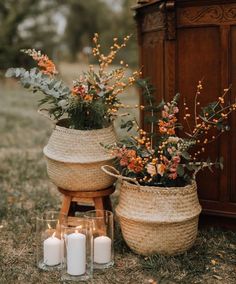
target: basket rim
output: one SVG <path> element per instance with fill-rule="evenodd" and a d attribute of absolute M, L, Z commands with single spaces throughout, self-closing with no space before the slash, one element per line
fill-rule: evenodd
<path fill-rule="evenodd" d="M 165 187 L 143 186 L 139 186 L 123 180 L 124 184 L 121 188 L 121 194 L 125 194 L 127 192 L 133 193 L 136 191 L 135 195 L 146 194 L 150 195 L 150 198 L 155 198 L 155 194 L 157 196 L 168 198 L 175 197 L 179 199 L 185 196 L 188 197 L 188 196 L 197 195 L 197 185 L 194 179 L 190 184 L 183 187 L 170 188 Z M 170 216 L 166 214 L 165 218 L 157 212 L 157 214 L 147 215 L 145 217 L 145 212 L 141 214 L 134 210 L 133 213 L 128 211 L 123 211 L 124 205 L 118 205 L 116 209 L 117 215 L 128 220 L 132 220 L 138 222 L 155 224 L 154 223 L 164 224 L 177 223 L 186 221 L 191 219 L 197 216 L 202 212 L 202 208 L 198 201 L 198 205 L 190 210 L 189 209 L 185 212 L 189 211 L 189 214 L 181 216 L 177 214 L 173 215 L 175 211 L 173 209 Z M 155 207 L 154 210 L 155 213 Z"/>
<path fill-rule="evenodd" d="M 78 164 L 85 165 L 92 164 L 96 164 L 104 162 L 109 162 L 115 159 L 114 157 L 104 157 L 103 159 L 85 162 L 83 161 L 69 160 L 69 159 L 67 160 L 61 159 L 55 156 L 51 155 L 47 151 L 47 147 L 46 145 L 43 149 L 43 153 L 46 158 L 54 161 L 66 164 Z"/>
<path fill-rule="evenodd" d="M 60 125 L 56 125 L 51 135 L 47 144 L 43 149 L 43 154 L 48 158 L 55 161 L 74 164 L 87 164 L 112 161 L 115 158 L 110 153 L 106 152 L 102 145 L 98 142 L 105 143 L 106 139 L 114 141 L 116 140 L 116 133 L 113 124 L 108 125 L 110 126 L 99 129 L 87 130 L 83 130 L 71 129 Z M 52 147 L 60 138 L 61 135 L 65 145 L 62 147 L 62 151 L 57 149 L 57 145 Z M 89 146 L 87 150 L 82 148 L 85 147 L 87 143 Z M 72 147 L 73 151 L 70 151 L 70 147 Z M 71 146 L 70 141 L 73 141 Z M 99 141 L 99 137 L 102 139 Z M 60 146 L 61 142 L 58 142 Z M 68 143 L 66 143 L 67 139 Z M 83 147 L 81 143 L 83 143 Z"/>
<path fill-rule="evenodd" d="M 163 224 L 176 224 L 192 220 L 192 219 L 197 218 L 200 214 L 202 210 L 201 204 L 200 206 L 199 204 L 199 209 L 197 214 L 193 216 L 179 220 L 174 220 L 174 219 L 170 221 L 164 221 L 143 219 L 129 217 L 129 218 L 120 214 L 118 208 L 115 209 L 116 214 L 120 220 L 121 219 L 122 219 L 130 221 L 137 222 L 143 224 L 154 224 L 158 225 Z"/>
<path fill-rule="evenodd" d="M 178 194 L 179 195 L 184 195 L 194 191 L 197 190 L 197 184 L 195 180 L 191 180 L 191 184 L 187 184 L 186 186 L 178 187 L 160 187 L 156 186 L 140 185 L 139 186 L 131 182 L 124 180 L 121 182 L 126 186 L 128 186 L 128 190 L 132 190 L 136 191 L 145 192 L 156 194 L 174 195 Z"/>
<path fill-rule="evenodd" d="M 62 125 L 59 124 L 62 123 L 66 120 L 63 119 L 61 120 L 59 120 L 57 124 L 56 124 L 54 129 L 64 132 L 70 132 L 72 135 L 73 133 L 78 135 L 78 133 L 83 133 L 83 134 L 87 133 L 98 132 L 96 133 L 102 132 L 106 129 L 110 129 L 108 128 L 114 129 L 113 123 L 112 123 L 106 127 L 101 128 L 97 129 L 87 129 L 89 130 L 83 129 L 85 130 L 79 129 L 75 129 L 66 127 Z"/>

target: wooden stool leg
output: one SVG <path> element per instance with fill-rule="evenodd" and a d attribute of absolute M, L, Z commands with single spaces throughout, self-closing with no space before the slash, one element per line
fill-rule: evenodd
<path fill-rule="evenodd" d="M 95 210 L 104 210 L 103 199 L 102 197 L 95 197 L 94 199 L 93 197 L 94 203 Z"/>
<path fill-rule="evenodd" d="M 60 212 L 61 216 L 64 215 L 68 216 L 68 214 L 69 212 L 72 199 L 72 197 L 67 195 L 64 195 L 63 198 L 62 204 Z"/>

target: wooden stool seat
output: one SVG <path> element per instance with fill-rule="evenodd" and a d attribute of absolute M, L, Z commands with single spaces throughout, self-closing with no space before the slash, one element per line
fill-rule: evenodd
<path fill-rule="evenodd" d="M 59 192 L 63 194 L 63 199 L 61 209 L 60 211 L 61 215 L 68 216 L 68 217 L 69 223 L 73 224 L 73 220 L 77 217 L 72 216 L 74 215 L 75 212 L 72 212 L 71 208 L 72 202 L 75 202 L 79 204 L 82 201 L 87 200 L 88 202 L 93 204 L 94 210 L 107 210 L 112 211 L 112 208 L 110 199 L 110 195 L 115 191 L 115 187 L 111 185 L 111 187 L 104 189 L 96 191 L 70 191 L 60 188 L 58 188 Z"/>

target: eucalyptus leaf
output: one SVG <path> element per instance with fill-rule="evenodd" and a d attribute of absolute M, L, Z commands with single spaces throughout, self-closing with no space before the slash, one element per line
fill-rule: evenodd
<path fill-rule="evenodd" d="M 182 177 L 185 173 L 183 165 L 179 164 L 177 168 L 177 172 L 180 177 Z"/>
<path fill-rule="evenodd" d="M 183 151 L 181 154 L 182 157 L 187 160 L 190 160 L 191 158 L 188 152 L 187 151 Z"/>

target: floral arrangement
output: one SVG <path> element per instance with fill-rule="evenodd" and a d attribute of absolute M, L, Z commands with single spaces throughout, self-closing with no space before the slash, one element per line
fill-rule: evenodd
<path fill-rule="evenodd" d="M 37 67 L 33 68 L 28 71 L 23 68 L 11 68 L 7 70 L 6 77 L 14 77 L 20 80 L 22 85 L 33 92 L 41 92 L 44 96 L 40 101 L 39 105 L 44 108 L 53 119 L 58 120 L 62 118 L 67 118 L 69 128 L 86 130 L 91 129 L 100 129 L 108 126 L 117 115 L 118 109 L 125 107 L 119 100 L 118 95 L 135 82 L 141 72 L 135 71 L 129 76 L 126 76 L 128 65 L 121 61 L 119 67 L 108 70 L 108 68 L 112 63 L 117 53 L 120 49 L 125 47 L 130 36 L 124 37 L 123 42 L 118 44 L 118 38 L 113 38 L 114 42 L 110 49 L 108 55 L 102 54 L 98 34 L 95 34 L 93 40 L 95 46 L 93 49 L 93 54 L 98 60 L 99 67 L 97 72 L 92 64 L 88 71 L 83 73 L 78 79 L 74 80 L 72 88 L 69 88 L 58 76 L 58 72 L 53 62 L 45 55 L 33 49 L 23 50 L 22 51 L 33 58 L 37 63 Z"/>
<path fill-rule="evenodd" d="M 138 136 L 129 138 L 116 144 L 106 146 L 116 158 L 115 161 L 115 166 L 122 176 L 133 178 L 142 185 L 173 187 L 184 186 L 190 183 L 195 177 L 198 171 L 206 167 L 212 170 L 213 165 L 222 169 L 222 158 L 212 163 L 209 158 L 206 162 L 199 159 L 199 155 L 205 151 L 205 145 L 212 142 L 225 131 L 229 130 L 227 120 L 230 113 L 236 109 L 236 103 L 230 104 L 225 103 L 225 97 L 229 93 L 229 89 L 225 90 L 223 95 L 216 101 L 201 107 L 199 98 L 201 94 L 202 86 L 201 80 L 197 87 L 194 106 L 194 116 L 189 112 L 189 108 L 184 101 L 184 115 L 183 120 L 187 127 L 187 131 L 178 121 L 179 110 L 178 105 L 179 93 L 169 102 L 162 102 L 157 105 L 152 96 L 153 89 L 148 82 L 142 79 L 138 83 L 143 91 L 146 106 L 141 106 L 145 113 L 146 122 L 150 123 L 150 131 L 146 132 L 137 125 Z M 122 127 L 130 127 L 130 122 L 126 122 Z M 218 134 L 214 134 L 217 130 Z"/>

